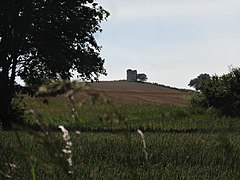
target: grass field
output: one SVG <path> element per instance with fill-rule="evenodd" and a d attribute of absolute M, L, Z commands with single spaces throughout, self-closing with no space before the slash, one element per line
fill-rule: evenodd
<path fill-rule="evenodd" d="M 119 101 L 109 102 L 103 97 L 85 104 L 80 97 L 75 96 L 72 102 L 67 98 L 63 96 L 48 98 L 46 102 L 43 98 L 34 98 L 25 96 L 21 104 L 30 112 L 25 117 L 25 123 L 31 127 L 35 127 L 40 124 L 44 127 L 33 130 L 28 129 L 9 132 L 0 132 L 0 152 L 1 156 L 0 167 L 0 173 L 3 179 L 8 177 L 14 179 L 240 179 L 240 118 L 234 118 L 222 116 L 214 109 L 205 110 L 186 106 L 179 106 L 158 104 L 129 102 L 124 103 Z M 59 125 L 63 125 L 70 133 L 70 138 L 65 135 L 63 139 Z M 143 134 L 136 131 L 140 129 Z"/>
<path fill-rule="evenodd" d="M 61 145 L 58 145 L 59 149 L 54 152 L 52 152 L 41 143 L 37 141 L 26 133 L 19 133 L 24 147 L 18 147 L 18 143 L 13 133 L 6 133 L 1 132 L 1 172 L 8 172 L 5 162 L 16 164 L 16 171 L 13 175 L 13 179 L 31 179 L 31 167 L 26 159 L 30 157 L 32 163 L 35 169 L 37 179 L 240 179 L 240 146 L 239 144 L 240 138 L 238 133 L 177 133 L 145 133 L 145 138 L 147 147 L 148 159 L 146 160 L 143 150 L 141 137 L 136 133 L 132 133 L 130 144 L 127 140 L 124 134 L 100 133 L 83 133 L 79 135 L 71 134 L 73 146 L 72 158 L 73 160 L 73 174 L 68 176 L 64 173 L 67 166 L 63 161 L 58 160 L 65 168 L 57 165 L 54 157 L 61 149 Z M 61 138 L 61 133 L 54 133 L 57 139 Z"/>
<path fill-rule="evenodd" d="M 78 129 L 84 131 L 120 131 L 128 126 L 128 128 L 134 131 L 140 129 L 145 131 L 156 132 L 172 131 L 205 132 L 219 131 L 223 132 L 227 131 L 232 132 L 238 131 L 240 128 L 239 118 L 231 118 L 219 115 L 217 111 L 213 109 L 206 110 L 198 108 L 191 108 L 187 106 L 181 107 L 172 105 L 150 104 L 143 104 L 111 102 L 110 103 L 101 101 L 94 104 L 89 104 L 83 105 L 76 99 L 74 107 L 75 111 L 72 113 L 72 104 L 67 100 L 69 99 L 62 97 L 52 98 L 48 99 L 48 104 L 45 104 L 41 98 L 27 98 L 26 109 L 34 109 L 34 115 L 27 116 L 26 119 L 27 123 L 34 125 L 36 124 L 36 115 L 41 115 L 40 119 L 45 124 L 52 128 L 56 128 L 60 125 L 62 125 L 69 129 Z"/>

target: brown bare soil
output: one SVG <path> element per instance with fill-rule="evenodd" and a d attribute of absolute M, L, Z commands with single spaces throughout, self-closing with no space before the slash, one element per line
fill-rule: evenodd
<path fill-rule="evenodd" d="M 183 106 L 187 104 L 186 97 L 187 97 L 189 93 L 178 90 L 160 86 L 152 84 L 121 81 L 103 81 L 101 82 L 93 83 L 90 85 L 93 89 L 101 92 L 110 98 L 115 101 L 129 103 L 138 103 L 169 104 Z"/>

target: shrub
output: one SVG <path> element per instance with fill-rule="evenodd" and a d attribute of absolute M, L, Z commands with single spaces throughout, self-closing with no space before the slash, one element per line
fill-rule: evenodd
<path fill-rule="evenodd" d="M 203 81 L 199 89 L 200 93 L 192 97 L 191 101 L 190 99 L 191 104 L 209 108 L 210 107 L 216 108 L 221 111 L 224 115 L 239 116 L 240 116 L 240 110 L 239 112 L 240 106 L 240 68 L 232 68 L 228 74 L 223 74 L 225 75 L 219 76 L 215 75 L 210 78 Z"/>
<path fill-rule="evenodd" d="M 209 104 L 205 96 L 201 93 L 197 93 L 193 94 L 189 100 L 190 104 L 194 107 L 204 107 L 202 108 L 207 107 L 210 106 L 207 104 Z"/>

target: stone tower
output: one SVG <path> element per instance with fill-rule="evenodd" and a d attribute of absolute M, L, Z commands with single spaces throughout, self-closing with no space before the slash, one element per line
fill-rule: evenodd
<path fill-rule="evenodd" d="M 129 69 L 127 71 L 127 81 L 137 81 L 137 70 L 133 70 Z"/>

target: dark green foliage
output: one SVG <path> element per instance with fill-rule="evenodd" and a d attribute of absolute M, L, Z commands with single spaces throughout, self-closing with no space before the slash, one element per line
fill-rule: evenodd
<path fill-rule="evenodd" d="M 103 66 L 103 60 L 99 56 L 100 46 L 98 46 L 93 35 L 98 31 L 102 31 L 99 24 L 102 21 L 110 14 L 95 3 L 81 0 L 71 1 L 53 0 L 29 1 L 2 0 L 0 5 L 1 19 L 0 35 L 1 39 L 1 50 L 6 54 L 1 54 L 1 61 L 11 65 L 11 60 L 15 62 L 17 70 L 16 74 L 23 78 L 28 85 L 38 85 L 49 80 L 55 79 L 59 76 L 64 79 L 70 78 L 72 74 L 69 70 L 76 70 L 80 76 L 85 78 L 98 77 L 99 74 L 105 73 Z M 0 67 L 4 68 L 2 63 Z M 16 57 L 13 57 L 14 52 Z"/>
<path fill-rule="evenodd" d="M 92 0 L 77 0 L 73 1 L 61 0 L 26 0 L 22 1 L 16 0 L 1 0 L 0 3 L 0 97 L 0 120 L 4 127 L 10 126 L 8 115 L 11 113 L 11 101 L 15 92 L 15 87 L 14 85 L 16 76 L 20 76 L 31 89 L 35 89 L 44 82 L 47 83 L 57 79 L 69 80 L 75 70 L 82 79 L 86 79 L 97 80 L 100 74 L 106 74 L 105 70 L 103 66 L 104 60 L 100 56 L 100 47 L 93 36 L 97 32 L 101 32 L 100 23 L 108 17 L 109 13 Z"/>
<path fill-rule="evenodd" d="M 236 116 L 240 116 L 240 110 L 239 112 L 240 106 L 240 68 L 232 68 L 228 74 L 225 74 L 221 76 L 214 75 L 209 79 L 207 79 L 201 82 L 201 86 L 198 87 L 198 89 L 202 93 L 197 96 L 199 97 L 194 99 L 191 101 L 203 107 L 213 107 L 219 109 L 223 114 L 228 115 Z"/>

